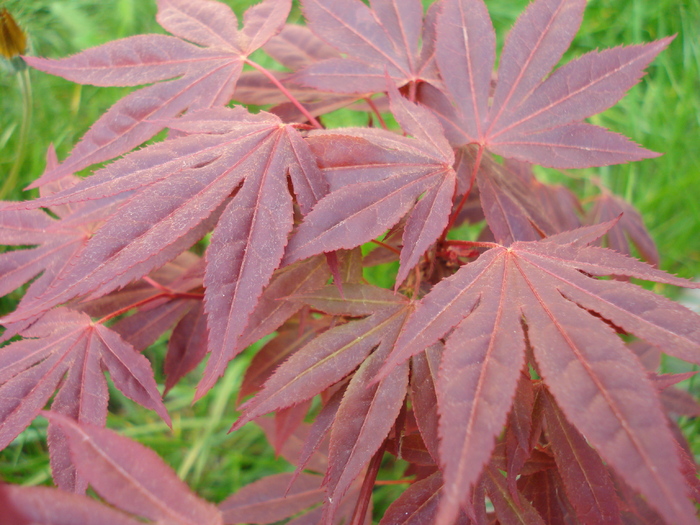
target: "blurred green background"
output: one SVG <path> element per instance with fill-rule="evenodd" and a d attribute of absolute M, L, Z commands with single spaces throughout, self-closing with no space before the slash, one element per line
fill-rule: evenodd
<path fill-rule="evenodd" d="M 636 204 L 660 250 L 662 268 L 688 278 L 700 277 L 700 36 L 700 0 L 590 0 L 582 26 L 565 60 L 591 50 L 644 42 L 677 33 L 670 47 L 648 68 L 648 75 L 618 104 L 590 121 L 625 135 L 649 149 L 665 153 L 662 157 L 632 164 L 584 170 L 563 174 L 550 171 L 543 173 L 549 180 L 568 183 L 584 198 L 597 193 L 586 177 L 597 176 L 613 191 Z M 282 460 L 276 460 L 261 431 L 251 425 L 232 435 L 225 434 L 236 416 L 234 402 L 241 373 L 252 354 L 249 350 L 231 366 L 225 379 L 195 407 L 190 407 L 195 376 L 175 388 L 165 401 L 175 424 L 172 432 L 151 414 L 114 392 L 108 424 L 156 449 L 202 496 L 217 501 L 257 478 L 289 467 Z M 155 22 L 155 0 L 0 0 L 29 35 L 31 45 L 29 54 L 57 58 L 122 37 L 149 32 L 164 32 Z M 33 93 L 33 116 L 19 183 L 5 198 L 18 199 L 34 196 L 20 190 L 43 172 L 46 148 L 53 141 L 61 160 L 96 119 L 128 90 L 82 86 L 36 71 L 29 71 Z M 13 444 L 0 454 L 0 479 L 28 484 L 47 483 L 50 479 L 42 419 L 38 421 Z M 15 161 L 23 116 L 22 95 L 16 73 L 0 67 L 0 177 L 5 177 Z M 487 0 L 500 41 L 528 1 L 524 0 Z M 700 429 L 691 420 L 684 423 L 697 453 L 700 449 Z M 161 342 L 148 352 L 157 370 L 164 354 L 164 346 Z M 239 16 L 252 0 L 227 0 Z M 389 502 L 400 488 L 387 488 L 382 496 Z M 297 5 L 290 20 L 302 22 Z"/>

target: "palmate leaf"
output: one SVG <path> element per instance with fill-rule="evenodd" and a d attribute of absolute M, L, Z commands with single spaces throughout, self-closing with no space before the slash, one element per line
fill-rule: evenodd
<path fill-rule="evenodd" d="M 344 129 L 342 133 L 322 132 L 312 134 L 309 140 L 312 150 L 317 154 L 332 191 L 313 208 L 290 241 L 284 260 L 289 263 L 324 252 L 354 248 L 377 237 L 396 224 L 410 211 L 404 230 L 404 247 L 401 252 L 401 266 L 396 281 L 398 286 L 447 225 L 456 183 L 456 175 L 452 166 L 454 155 L 436 118 L 426 109 L 403 98 L 394 86 L 389 85 L 391 109 L 405 131 L 416 138 L 410 139 L 379 129 Z"/>
<path fill-rule="evenodd" d="M 146 407 L 154 410 L 169 424 L 170 420 L 158 391 L 150 364 L 146 358 L 137 352 L 116 333 L 100 324 L 94 324 L 88 315 L 61 308 L 49 312 L 21 334 L 27 338 L 0 349 L 0 448 L 7 446 L 40 412 L 57 389 L 58 393 L 53 401 L 52 410 L 70 417 L 77 421 L 104 426 L 107 413 L 108 389 L 103 370 L 108 370 L 116 388 L 129 398 Z M 84 491 L 86 482 L 77 476 L 66 447 L 65 438 L 59 430 L 49 425 L 49 441 L 54 479 L 58 485 L 67 490 Z"/>
<path fill-rule="evenodd" d="M 493 102 L 489 108 L 491 76 L 495 60 L 495 34 L 483 0 L 445 0 L 437 21 L 436 60 L 448 94 L 454 105 L 446 104 L 435 90 L 422 100 L 436 111 L 455 144 L 476 143 L 500 155 L 555 168 L 578 168 L 614 164 L 658 156 L 619 135 L 580 121 L 612 106 L 639 80 L 645 67 L 673 38 L 666 38 L 653 43 L 591 52 L 563 66 L 547 76 L 564 54 L 580 24 L 586 0 L 537 0 L 532 2 L 516 23 L 507 38 L 500 59 Z"/>
<path fill-rule="evenodd" d="M 161 26 L 176 36 L 141 35 L 114 41 L 67 58 L 55 60 L 32 57 L 23 57 L 31 66 L 78 83 L 102 86 L 132 86 L 154 83 L 121 99 L 94 124 L 64 162 L 35 181 L 30 187 L 36 187 L 87 167 L 119 156 L 148 140 L 165 127 L 165 123 L 187 109 L 194 110 L 225 105 L 230 101 L 245 59 L 283 27 L 291 6 L 291 0 L 267 0 L 250 8 L 245 15 L 243 28 L 239 31 L 237 17 L 226 4 L 210 0 L 159 0 L 157 19 Z"/>
<path fill-rule="evenodd" d="M 671 523 L 696 523 L 693 506 L 689 503 L 674 443 L 655 391 L 640 363 L 603 319 L 662 348 L 667 353 L 695 363 L 700 362 L 700 333 L 697 315 L 671 301 L 624 281 L 600 281 L 593 276 L 620 275 L 682 286 L 697 286 L 606 249 L 590 246 L 614 224 L 608 223 L 566 232 L 541 241 L 516 243 L 491 249 L 438 285 L 422 300 L 410 318 L 379 378 L 384 377 L 395 366 L 449 333 L 437 383 L 441 437 L 440 452 L 445 482 L 445 495 L 438 517 L 448 522 L 455 517 L 460 504 L 465 502 L 494 446 L 494 441 L 506 420 L 516 388 L 519 372 L 524 363 L 527 337 L 543 380 L 567 419 L 585 436 L 601 457 Z"/>
<path fill-rule="evenodd" d="M 392 344 L 410 312 L 410 304 L 405 297 L 380 288 L 358 284 L 343 285 L 343 298 L 335 286 L 327 286 L 317 292 L 300 295 L 291 299 L 305 303 L 316 309 L 335 315 L 368 316 L 326 331 L 292 354 L 268 379 L 259 393 L 240 407 L 242 415 L 232 428 L 233 431 L 259 416 L 295 405 L 311 398 L 338 382 L 357 368 L 376 347 L 383 345 Z"/>
<path fill-rule="evenodd" d="M 162 523 L 170 523 L 180 525 L 219 525 L 223 523 L 221 512 L 213 505 L 198 497 L 175 473 L 155 452 L 110 430 L 87 424 L 79 424 L 63 416 L 47 411 L 46 416 L 52 424 L 60 428 L 67 438 L 71 456 L 81 476 L 85 477 L 93 489 L 108 503 L 137 517 L 146 518 Z M 48 499 L 61 500 L 60 494 L 55 493 Z"/>
<path fill-rule="evenodd" d="M 87 496 L 69 493 L 58 489 L 41 486 L 30 487 L 15 485 L 0 484 L 0 507 L 3 512 L 3 523 L 9 525 L 139 525 L 143 522 L 124 513 L 102 504 Z"/>
<path fill-rule="evenodd" d="M 218 222 L 206 253 L 205 300 L 209 331 L 209 350 L 212 354 L 197 395 L 202 396 L 223 372 L 227 363 L 241 348 L 238 342 L 265 286 L 280 263 L 292 224 L 293 204 L 286 181 L 289 172 L 302 210 L 309 210 L 326 191 L 326 184 L 305 142 L 293 127 L 282 124 L 277 117 L 262 112 L 254 115 L 239 107 L 205 110 L 185 115 L 168 125 L 190 135 L 154 145 L 126 156 L 66 191 L 26 204 L 32 207 L 78 201 L 136 191 L 94 235 L 57 285 L 50 288 L 25 309 L 14 313 L 3 320 L 9 322 L 25 319 L 79 295 L 100 296 L 124 285 L 168 261 L 198 240 Z"/>
<path fill-rule="evenodd" d="M 385 361 L 403 325 L 396 324 L 386 331 L 383 341 L 374 353 L 362 363 L 351 379 L 344 394 L 331 429 L 329 456 L 329 467 L 324 481 L 329 500 L 324 513 L 327 519 L 333 516 L 343 496 L 355 479 L 368 464 L 387 436 L 394 425 L 405 398 L 408 382 L 408 362 L 396 368 L 384 379 L 378 383 L 370 386 L 368 384 Z"/>
<path fill-rule="evenodd" d="M 320 487 L 322 480 L 321 476 L 303 473 L 298 477 L 290 487 L 292 473 L 285 473 L 265 477 L 245 487 L 221 503 L 219 507 L 223 514 L 224 524 L 248 523 L 267 524 L 276 522 L 293 515 L 325 499 L 325 491 Z"/>
<path fill-rule="evenodd" d="M 645 226 L 642 218 L 637 210 L 631 204 L 607 191 L 603 191 L 596 199 L 594 204 L 588 213 L 589 223 L 597 223 L 609 221 L 620 217 L 618 222 L 607 234 L 604 240 L 606 246 L 625 255 L 631 255 L 631 247 L 634 246 L 644 260 L 655 266 L 659 265 L 659 254 L 656 246 Z"/>
<path fill-rule="evenodd" d="M 540 395 L 543 402 L 547 433 L 551 450 L 557 463 L 559 473 L 562 477 L 566 495 L 574 508 L 580 523 L 620 524 L 618 504 L 613 482 L 601 459 L 590 447 L 582 435 L 566 421 L 564 416 L 546 391 L 542 391 Z"/>
<path fill-rule="evenodd" d="M 424 19 L 422 5 L 419 0 L 373 0 L 368 7 L 359 0 L 303 0 L 302 9 L 310 29 L 320 38 L 346 55 L 346 58 L 330 58 L 309 66 L 292 77 L 292 81 L 324 91 L 332 91 L 342 93 L 372 93 L 384 91 L 386 86 L 386 71 L 398 87 L 410 82 L 424 81 L 439 84 L 434 57 L 434 22 L 438 4 L 432 5 Z"/>

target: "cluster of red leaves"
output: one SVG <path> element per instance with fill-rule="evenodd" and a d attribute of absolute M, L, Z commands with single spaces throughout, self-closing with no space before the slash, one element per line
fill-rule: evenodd
<path fill-rule="evenodd" d="M 52 398 L 48 439 L 55 489 L 0 486 L 1 523 L 139 524 L 142 519 L 178 524 L 255 523 L 369 523 L 372 491 L 385 453 L 405 460 L 408 488 L 387 510 L 380 523 L 552 523 L 697 523 L 693 501 L 700 501 L 695 461 L 670 414 L 700 415 L 699 406 L 673 385 L 689 375 L 656 375 L 661 351 L 700 365 L 699 317 L 677 304 L 631 283 L 630 278 L 682 286 L 693 285 L 655 269 L 659 257 L 635 209 L 605 191 L 586 213 L 570 190 L 538 182 L 529 164 L 558 168 L 602 166 L 653 157 L 657 154 L 582 120 L 611 106 L 642 77 L 643 69 L 672 39 L 590 53 L 554 70 L 579 27 L 586 0 L 534 0 L 510 30 L 495 73 L 495 34 L 483 0 L 437 0 L 424 15 L 420 0 L 301 0 L 307 26 L 285 25 L 292 0 L 266 0 L 246 11 L 241 30 L 230 8 L 213 0 L 158 0 L 158 22 L 174 36 L 146 35 L 123 39 L 59 60 L 23 57 L 34 68 L 81 83 L 106 86 L 149 86 L 134 91 L 105 112 L 60 165 L 50 149 L 39 199 L 0 206 L 0 243 L 33 248 L 0 254 L 2 294 L 34 279 L 16 310 L 2 319 L 5 340 L 22 337 L 0 349 L 0 448 L 12 443 Z M 166 391 L 210 354 L 195 397 L 205 395 L 239 352 L 262 337 L 275 334 L 253 360 L 242 382 L 239 427 L 254 419 L 266 428 L 276 449 L 296 466 L 296 472 L 261 479 L 215 507 L 198 498 L 150 451 L 105 429 L 108 395 L 105 370 L 122 393 L 170 421 L 144 350 L 166 332 L 171 333 L 165 363 Z M 368 113 L 368 127 L 325 130 L 322 115 L 343 106 Z M 394 291 L 371 286 L 363 278 L 364 267 L 398 261 Z M 261 47 L 287 70 L 270 72 L 248 58 Z M 486 221 L 477 239 L 448 240 L 447 232 Z M 73 172 L 117 157 L 113 162 L 81 180 Z M 203 259 L 188 250 L 211 231 Z M 132 151 L 166 127 L 168 139 Z M 316 395 L 322 401 L 311 425 L 304 423 Z M 88 485 L 111 506 L 84 497 Z M 402 130 L 386 127 L 385 112 L 390 111 Z M 648 263 L 630 257 L 628 238 Z M 269 108 L 255 114 L 231 101 Z M 359 247 L 371 241 L 378 246 L 365 256 Z"/>

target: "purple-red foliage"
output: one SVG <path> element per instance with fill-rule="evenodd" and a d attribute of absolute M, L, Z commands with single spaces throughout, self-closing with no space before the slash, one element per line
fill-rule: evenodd
<path fill-rule="evenodd" d="M 142 86 L 108 109 L 60 164 L 51 148 L 37 200 L 0 205 L 0 243 L 32 247 L 0 254 L 0 291 L 5 294 L 33 279 L 17 309 L 3 318 L 4 340 L 22 336 L 0 349 L 0 448 L 9 445 L 50 402 L 48 439 L 55 489 L 0 485 L 0 524 L 137 524 L 145 520 L 177 524 L 293 523 L 371 523 L 372 494 L 385 453 L 405 460 L 405 490 L 380 519 L 382 524 L 602 524 L 641 523 L 696 524 L 700 490 L 694 461 L 670 414 L 699 415 L 698 404 L 673 386 L 688 375 L 656 375 L 660 352 L 700 365 L 700 318 L 681 306 L 631 282 L 631 278 L 679 286 L 697 286 L 658 270 L 658 253 L 636 210 L 606 189 L 586 212 L 572 191 L 538 181 L 531 165 L 570 169 L 636 161 L 658 155 L 617 134 L 583 121 L 617 102 L 672 39 L 589 53 L 555 69 L 580 25 L 586 0 L 533 0 L 509 32 L 495 72 L 495 33 L 483 0 L 437 0 L 425 14 L 419 0 L 300 0 L 307 26 L 285 25 L 292 0 L 266 0 L 246 11 L 241 28 L 229 7 L 213 0 L 158 0 L 158 21 L 171 35 L 130 36 L 63 59 L 23 57 L 32 67 L 80 83 L 107 86 Z M 105 370 L 122 393 L 170 421 L 144 350 L 164 333 L 170 334 L 164 367 L 167 391 L 209 355 L 195 398 L 205 395 L 240 351 L 263 337 L 274 334 L 251 362 L 239 395 L 241 414 L 233 429 L 273 412 L 273 420 L 260 420 L 276 450 L 296 466 L 296 472 L 262 478 L 216 506 L 196 497 L 153 452 L 105 429 L 108 393 Z M 367 127 L 324 130 L 324 114 L 344 106 L 367 114 Z M 363 268 L 395 262 L 399 273 L 389 290 L 367 283 Z M 268 71 L 248 57 L 261 47 L 287 70 Z M 117 159 L 82 179 L 72 173 L 111 159 Z M 203 258 L 189 250 L 211 232 Z M 167 127 L 167 139 L 135 149 Z M 321 400 L 310 425 L 304 421 L 316 395 Z M 106 504 L 82 495 L 90 485 Z M 385 124 L 390 111 L 401 129 Z M 632 246 L 648 263 L 631 258 Z M 244 103 L 269 109 L 252 113 Z"/>

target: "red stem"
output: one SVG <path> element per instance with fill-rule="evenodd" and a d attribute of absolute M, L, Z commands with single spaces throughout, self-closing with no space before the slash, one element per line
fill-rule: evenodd
<path fill-rule="evenodd" d="M 414 80 L 409 83 L 409 100 L 414 103 L 416 102 L 417 90 L 417 84 Z"/>
<path fill-rule="evenodd" d="M 199 300 L 203 299 L 203 294 L 191 293 L 180 293 L 165 291 L 126 306 L 101 318 L 94 324 L 102 324 L 130 310 L 144 305 L 164 297 L 172 298 L 195 299 Z"/>
<path fill-rule="evenodd" d="M 375 481 L 375 485 L 378 486 L 392 485 L 407 484 L 413 484 L 416 480 L 412 478 L 403 478 L 405 479 L 393 480 L 379 480 Z"/>
<path fill-rule="evenodd" d="M 485 242 L 474 241 L 452 240 L 446 240 L 445 243 L 447 245 L 455 245 L 478 248 L 478 247 L 487 248 L 493 248 L 501 246 L 497 243 Z"/>
<path fill-rule="evenodd" d="M 447 234 L 454 224 L 459 214 L 462 210 L 473 188 L 476 177 L 481 161 L 484 149 L 484 145 L 480 145 L 476 155 L 474 165 L 470 177 L 469 187 L 468 188 L 455 211 L 452 215 L 441 237 L 440 242 L 444 242 Z"/>
<path fill-rule="evenodd" d="M 388 130 L 386 123 L 383 118 L 376 105 L 371 98 L 367 97 L 364 98 L 364 99 L 370 107 L 377 118 L 380 124 L 383 129 Z"/>
<path fill-rule="evenodd" d="M 315 127 L 319 129 L 324 129 L 315 117 L 311 115 L 305 107 L 295 98 L 273 74 L 265 68 L 246 58 L 245 62 L 262 73 L 292 102 L 311 123 Z"/>
<path fill-rule="evenodd" d="M 400 250 L 381 241 L 372 238 L 371 242 L 390 251 L 398 255 L 400 255 Z"/>

